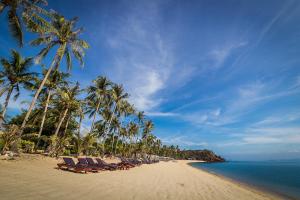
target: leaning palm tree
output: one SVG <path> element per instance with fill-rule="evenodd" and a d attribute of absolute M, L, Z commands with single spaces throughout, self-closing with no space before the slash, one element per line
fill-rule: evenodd
<path fill-rule="evenodd" d="M 32 88 L 33 86 L 33 82 L 35 79 L 37 74 L 29 71 L 29 69 L 32 64 L 33 59 L 30 57 L 26 58 L 22 58 L 22 57 L 16 50 L 12 50 L 11 53 L 11 58 L 7 60 L 7 59 L 2 58 L 0 61 L 3 68 L 0 72 L 0 79 L 2 83 L 1 86 L 0 96 L 1 96 L 6 92 L 6 96 L 1 117 L 4 119 L 6 113 L 7 107 L 9 103 L 11 95 L 15 90 L 14 100 L 15 100 L 19 97 L 20 93 L 20 85 L 24 86 L 26 88 Z"/>
<path fill-rule="evenodd" d="M 39 33 L 40 37 L 32 41 L 31 44 L 35 46 L 42 45 L 46 45 L 39 53 L 36 59 L 37 62 L 40 62 L 48 53 L 53 48 L 57 47 L 55 55 L 51 64 L 40 85 L 33 98 L 25 117 L 20 130 L 21 135 L 25 127 L 35 103 L 49 76 L 53 70 L 58 70 L 62 59 L 65 56 L 68 70 L 72 69 L 71 51 L 77 60 L 78 59 L 81 65 L 83 66 L 84 49 L 90 48 L 86 41 L 78 38 L 79 34 L 82 32 L 82 28 L 76 29 L 75 25 L 77 21 L 77 18 L 72 19 L 68 20 L 61 15 L 53 11 L 51 13 L 51 23 L 43 23 L 42 27 L 38 27 L 35 25 L 39 23 L 32 23 L 34 20 L 34 18 L 27 18 L 27 27 L 33 32 Z"/>
<path fill-rule="evenodd" d="M 85 113 L 88 113 L 90 118 L 93 117 L 91 128 L 90 132 L 92 132 L 94 127 L 95 120 L 100 108 L 101 103 L 104 103 L 108 96 L 110 91 L 111 81 L 110 81 L 105 77 L 97 77 L 97 79 L 93 80 L 93 85 L 88 87 L 87 89 L 88 95 L 86 98 L 87 102 L 87 112 Z"/>
<path fill-rule="evenodd" d="M 135 122 L 130 122 L 128 125 L 128 135 L 130 142 L 130 146 L 129 151 L 130 155 L 132 153 L 133 137 L 137 135 L 139 130 L 139 128 L 138 124 L 134 123 Z"/>
<path fill-rule="evenodd" d="M 75 137 L 75 147 L 77 154 L 77 156 L 79 156 L 81 152 L 82 145 L 81 130 L 82 120 L 84 119 L 84 115 L 85 105 L 84 101 L 79 101 L 79 105 L 77 110 L 75 110 L 75 114 L 78 118 L 79 117 L 78 127 L 77 134 L 76 132 L 74 139 Z"/>
<path fill-rule="evenodd" d="M 58 89 L 57 95 L 58 95 L 57 103 L 64 109 L 63 113 L 59 121 L 55 132 L 54 135 L 57 136 L 61 127 L 61 126 L 68 114 L 69 111 L 71 116 L 71 112 L 77 110 L 80 105 L 80 101 L 77 98 L 81 91 L 79 85 L 78 81 L 74 87 L 70 87 L 68 84 Z"/>
<path fill-rule="evenodd" d="M 41 8 L 40 5 L 47 5 L 47 1 L 45 0 L 0 0 L 0 15 L 6 8 L 7 10 L 7 15 L 9 24 L 9 28 L 12 35 L 17 41 L 20 47 L 22 47 L 24 42 L 23 41 L 23 37 L 22 22 L 20 17 L 20 13 L 22 15 L 26 13 L 26 15 L 30 15 L 34 12 L 42 13 L 40 12 L 47 12 Z"/>
<path fill-rule="evenodd" d="M 154 129 L 154 125 L 152 121 L 150 120 L 148 120 L 144 122 L 143 132 L 142 135 L 142 139 L 145 145 L 145 148 L 147 148 L 148 144 L 148 138 L 151 134 L 152 130 Z"/>
<path fill-rule="evenodd" d="M 44 108 L 40 127 L 38 135 L 38 141 L 36 147 L 37 148 L 40 142 L 40 138 L 42 134 L 45 121 L 49 105 L 52 99 L 53 94 L 55 89 L 60 86 L 67 83 L 65 80 L 65 79 L 70 75 L 65 73 L 61 73 L 57 70 L 52 72 L 45 84 L 45 86 L 41 93 L 45 95 L 42 95 L 47 97 L 40 100 L 42 101 L 41 103 Z M 38 80 L 36 86 L 37 84 L 37 88 L 40 84 L 41 80 Z M 48 71 L 44 70 L 43 74 L 47 74 L 45 73 Z"/>
<path fill-rule="evenodd" d="M 110 96 L 110 97 L 112 101 L 113 108 L 112 109 L 112 114 L 108 122 L 108 126 L 104 134 L 104 137 L 109 132 L 111 124 L 112 119 L 115 117 L 115 112 L 116 114 L 117 109 L 121 107 L 122 100 L 123 100 L 129 97 L 128 93 L 125 93 L 122 85 L 114 85 L 112 86 L 112 90 Z"/>
<path fill-rule="evenodd" d="M 63 86 L 57 90 L 56 98 L 56 104 L 58 109 L 63 110 L 63 111 L 60 116 L 58 122 L 54 135 L 52 137 L 52 141 L 51 143 L 49 155 L 52 156 L 57 156 L 58 154 L 59 149 L 61 148 L 60 144 L 61 144 L 60 140 L 63 138 L 67 137 L 66 132 L 67 131 L 69 122 L 72 116 L 72 113 L 76 111 L 80 105 L 80 101 L 77 99 L 77 95 L 79 95 L 81 91 L 79 87 L 79 83 L 77 82 L 75 86 L 71 87 L 67 84 Z M 65 123 L 65 131 L 63 134 L 59 135 L 58 134 L 60 130 L 63 123 L 64 121 Z"/>

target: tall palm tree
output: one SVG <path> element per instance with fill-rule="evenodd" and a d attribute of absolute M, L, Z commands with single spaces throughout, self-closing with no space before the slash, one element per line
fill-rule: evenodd
<path fill-rule="evenodd" d="M 82 141 L 81 138 L 81 129 L 82 121 L 84 118 L 84 113 L 85 105 L 84 101 L 80 101 L 80 104 L 77 110 L 76 109 L 76 113 L 77 117 L 79 117 L 78 129 L 76 135 L 75 133 L 76 141 L 76 145 L 77 155 L 79 156 L 81 152 Z"/>
<path fill-rule="evenodd" d="M 112 114 L 108 122 L 108 126 L 104 134 L 104 137 L 109 132 L 111 124 L 112 119 L 115 117 L 116 110 L 121 107 L 122 100 L 128 98 L 128 93 L 125 93 L 122 85 L 113 85 L 112 88 L 111 92 L 110 97 L 113 103 L 112 102 L 113 107 L 112 110 Z"/>
<path fill-rule="evenodd" d="M 128 125 L 128 134 L 130 141 L 130 148 L 129 152 L 131 155 L 132 151 L 132 146 L 133 142 L 132 138 L 136 135 L 137 135 L 139 130 L 139 126 L 135 123 L 134 122 L 130 122 Z"/>
<path fill-rule="evenodd" d="M 16 50 L 12 50 L 11 53 L 11 57 L 9 60 L 2 58 L 0 61 L 3 68 L 0 72 L 1 87 L 0 96 L 1 96 L 6 92 L 6 96 L 1 117 L 4 119 L 6 113 L 7 107 L 9 103 L 11 95 L 15 90 L 14 100 L 15 100 L 19 97 L 20 93 L 20 85 L 24 86 L 26 88 L 32 88 L 33 86 L 33 82 L 38 74 L 29 71 L 29 69 L 32 64 L 33 59 L 30 57 L 26 58 L 22 58 L 22 57 Z"/>
<path fill-rule="evenodd" d="M 68 20 L 61 15 L 53 11 L 52 10 L 51 15 L 51 23 L 44 22 L 41 26 L 36 26 L 36 22 L 33 26 L 31 22 L 35 20 L 33 18 L 27 19 L 27 27 L 33 32 L 39 33 L 40 37 L 32 41 L 31 44 L 35 46 L 42 45 L 47 45 L 39 53 L 36 59 L 37 63 L 38 62 L 47 55 L 50 50 L 57 47 L 55 55 L 51 64 L 40 85 L 33 98 L 29 108 L 26 114 L 20 130 L 20 135 L 21 135 L 25 127 L 35 103 L 49 76 L 54 69 L 58 70 L 61 61 L 64 56 L 66 59 L 67 67 L 69 70 L 72 68 L 71 51 L 77 60 L 78 59 L 81 65 L 83 65 L 84 49 L 90 48 L 86 41 L 79 39 L 78 35 L 82 32 L 82 28 L 76 29 L 77 18 L 75 18 Z"/>
<path fill-rule="evenodd" d="M 144 122 L 143 132 L 142 139 L 145 143 L 145 148 L 149 147 L 148 146 L 148 140 L 149 134 L 150 136 L 153 129 L 154 129 L 154 125 L 152 121 L 150 120 L 148 120 Z"/>
<path fill-rule="evenodd" d="M 68 84 L 64 86 L 61 88 L 59 88 L 57 92 L 58 98 L 57 100 L 59 105 L 63 107 L 64 110 L 62 115 L 59 121 L 55 132 L 54 135 L 57 136 L 61 127 L 61 126 L 65 119 L 68 114 L 68 112 L 73 112 L 71 111 L 77 110 L 80 105 L 80 101 L 77 98 L 81 91 L 79 85 L 78 81 L 74 87 L 70 87 Z"/>
<path fill-rule="evenodd" d="M 65 73 L 61 73 L 57 70 L 52 72 L 45 84 L 45 86 L 43 90 L 40 92 L 44 94 L 44 96 L 47 96 L 46 99 L 44 97 L 41 101 L 42 105 L 44 108 L 40 127 L 38 135 L 38 141 L 36 147 L 38 147 L 42 133 L 48 109 L 49 104 L 51 100 L 52 96 L 53 93 L 56 88 L 61 86 L 62 85 L 68 83 L 64 80 L 70 75 Z M 37 82 L 37 87 L 39 86 L 41 81 L 39 79 Z M 47 72 L 48 71 L 44 70 L 43 74 L 46 74 Z"/>
<path fill-rule="evenodd" d="M 111 81 L 110 81 L 105 77 L 100 77 L 97 77 L 97 79 L 93 80 L 93 85 L 88 87 L 87 89 L 88 95 L 86 98 L 88 103 L 87 106 L 87 112 L 85 113 L 89 113 L 90 118 L 93 117 L 91 128 L 90 132 L 92 132 L 94 127 L 95 120 L 100 108 L 101 103 L 104 103 L 108 96 L 110 91 Z"/>
<path fill-rule="evenodd" d="M 47 1 L 45 0 L 0 0 L 0 15 L 6 8 L 7 10 L 7 15 L 9 24 L 9 28 L 12 35 L 17 41 L 20 47 L 22 47 L 24 42 L 23 41 L 23 33 L 21 20 L 19 15 L 21 14 L 22 15 L 26 13 L 29 15 L 29 13 L 36 12 L 47 12 L 40 7 L 40 6 L 47 5 Z"/>
<path fill-rule="evenodd" d="M 121 100 L 118 107 L 117 108 L 117 114 L 120 119 L 119 118 L 120 123 L 120 127 L 119 125 L 117 133 L 118 135 L 118 139 L 120 136 L 120 128 L 122 128 L 124 121 L 125 118 L 135 113 L 135 109 L 134 109 L 133 105 L 132 105 L 126 100 Z M 116 145 L 115 145 L 117 148 L 119 140 L 116 140 Z M 116 153 L 116 147 L 115 149 L 115 155 Z M 114 145 L 114 144 L 115 143 L 111 144 Z"/>

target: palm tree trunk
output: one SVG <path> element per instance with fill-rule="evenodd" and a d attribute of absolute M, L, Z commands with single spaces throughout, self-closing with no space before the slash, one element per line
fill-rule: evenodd
<path fill-rule="evenodd" d="M 71 112 L 68 118 L 65 126 L 64 135 L 62 136 L 65 136 L 67 131 L 68 127 L 71 117 Z"/>
<path fill-rule="evenodd" d="M 38 135 L 38 139 L 37 143 L 36 148 L 37 149 L 40 142 L 40 138 L 42 133 L 44 124 L 46 117 L 47 112 L 50 99 L 51 95 L 51 91 L 49 89 L 48 94 L 45 106 L 43 115 L 41 123 L 40 128 Z"/>
<path fill-rule="evenodd" d="M 4 122 L 5 115 L 7 108 L 10 98 L 11 95 L 13 90 L 13 87 L 11 87 L 8 91 L 5 102 L 2 114 L 2 119 Z"/>
<path fill-rule="evenodd" d="M 114 154 L 116 155 L 118 143 L 119 141 L 119 137 L 116 142 L 116 144 Z"/>
<path fill-rule="evenodd" d="M 94 127 L 94 123 L 95 121 L 96 115 L 98 112 L 100 105 L 100 100 L 97 105 L 96 110 L 94 114 L 92 123 L 90 132 L 92 132 Z"/>
<path fill-rule="evenodd" d="M 77 136 L 77 156 L 81 155 L 80 154 L 81 149 L 80 151 L 81 142 L 80 139 L 81 126 L 83 118 L 84 117 L 80 116 L 79 123 L 78 131 Z"/>
<path fill-rule="evenodd" d="M 129 153 L 131 156 L 132 151 L 132 147 L 133 141 L 131 134 L 129 139 L 130 139 Z"/>
<path fill-rule="evenodd" d="M 103 152 L 105 152 L 105 137 L 110 129 L 111 123 L 114 116 L 114 114 L 116 110 L 116 104 L 115 107 L 114 107 L 112 115 L 108 123 L 108 127 L 107 129 L 105 125 L 105 128 L 103 136 L 104 140 Z"/>
<path fill-rule="evenodd" d="M 57 136 L 61 126 L 66 116 L 69 109 L 68 106 L 65 110 L 63 115 L 59 122 L 59 123 L 57 127 L 54 135 Z"/>
<path fill-rule="evenodd" d="M 44 86 L 44 85 L 53 69 L 55 66 L 59 66 L 60 62 L 62 58 L 62 56 L 60 56 L 59 51 L 64 52 L 66 47 L 66 45 L 65 43 L 62 49 L 59 47 L 51 64 L 47 72 L 44 77 L 44 78 L 34 96 L 34 98 L 33 98 L 29 108 L 24 119 L 21 127 L 19 131 L 19 135 L 21 136 L 28 120 L 31 113 L 33 109 L 37 99 L 40 93 Z"/>
<path fill-rule="evenodd" d="M 115 106 L 113 110 L 112 115 L 108 123 L 108 127 L 109 128 L 105 129 L 105 134 L 103 135 L 106 135 L 110 129 L 111 123 L 114 116 L 114 114 L 116 110 L 117 107 L 115 103 Z M 106 132 L 106 130 L 107 130 L 107 131 Z"/>

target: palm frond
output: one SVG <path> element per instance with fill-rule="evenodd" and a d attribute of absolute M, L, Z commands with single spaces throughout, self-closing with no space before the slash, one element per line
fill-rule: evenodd
<path fill-rule="evenodd" d="M 8 15 L 9 27 L 13 37 L 17 40 L 19 46 L 22 47 L 23 45 L 23 35 L 20 20 L 15 9 L 12 9 L 8 11 Z"/>
<path fill-rule="evenodd" d="M 67 47 L 65 51 L 66 58 L 67 68 L 69 72 L 72 68 L 72 62 L 70 52 L 68 48 Z"/>
<path fill-rule="evenodd" d="M 50 49 L 56 45 L 56 42 L 51 42 L 51 43 L 46 46 L 46 47 L 42 49 L 36 57 L 35 60 L 36 63 L 40 63 L 43 58 L 49 53 Z"/>

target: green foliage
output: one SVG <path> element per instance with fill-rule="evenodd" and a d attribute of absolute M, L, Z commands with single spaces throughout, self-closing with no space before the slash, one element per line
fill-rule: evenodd
<path fill-rule="evenodd" d="M 0 139 L 0 151 L 1 153 L 4 146 L 4 142 L 3 139 Z"/>
<path fill-rule="evenodd" d="M 17 143 L 19 138 L 18 135 L 18 126 L 14 125 L 9 125 L 8 127 L 7 125 L 5 131 L 1 132 L 0 134 L 0 138 L 2 141 L 2 152 L 5 151 L 10 150 L 13 146 L 17 146 L 13 144 L 15 144 Z"/>
<path fill-rule="evenodd" d="M 40 74 L 41 80 L 37 78 L 37 74 L 28 70 L 34 58 L 22 58 L 20 54 L 13 49 L 11 59 L 1 59 L 2 68 L 0 74 L 0 82 L 1 86 L 0 95 L 6 94 L 2 115 L 3 119 L 11 94 L 16 99 L 20 94 L 21 88 L 33 90 L 35 94 L 29 109 L 12 118 L 7 124 L 4 131 L 0 136 L 0 149 L 6 150 L 19 146 L 25 152 L 30 153 L 34 150 L 42 149 L 48 152 L 50 156 L 77 154 L 93 155 L 95 156 L 107 154 L 128 156 L 145 155 L 153 154 L 178 158 L 185 155 L 180 153 L 179 147 L 162 145 L 160 140 L 153 135 L 154 125 L 152 121 L 145 116 L 143 111 L 138 111 L 128 100 L 129 95 L 120 84 L 114 83 L 106 77 L 99 76 L 84 90 L 80 89 L 79 83 L 74 84 L 66 79 L 69 75 L 59 71 L 62 59 L 67 59 L 63 63 L 69 71 L 72 67 L 73 58 L 77 59 L 83 67 L 84 62 L 85 50 L 89 48 L 88 43 L 80 38 L 83 29 L 75 27 L 79 18 L 68 19 L 53 10 L 49 12 L 42 7 L 46 4 L 46 0 L 0 0 L 0 14 L 7 10 L 8 20 L 12 34 L 19 42 L 21 47 L 23 43 L 23 25 L 29 31 L 37 36 L 29 44 L 40 47 L 39 53 L 35 58 L 35 63 L 40 63 L 52 50 L 56 50 L 51 65 Z M 81 133 L 81 123 L 86 114 L 90 117 L 92 125 L 87 132 Z"/>
<path fill-rule="evenodd" d="M 69 149 L 65 149 L 63 152 L 63 155 L 66 156 L 70 156 L 71 155 L 71 151 Z"/>
<path fill-rule="evenodd" d="M 23 152 L 28 153 L 32 153 L 34 149 L 35 144 L 34 143 L 34 142 L 29 141 L 25 140 L 21 140 L 21 147 L 23 151 Z"/>

